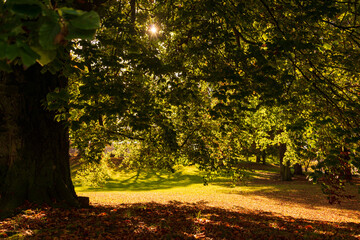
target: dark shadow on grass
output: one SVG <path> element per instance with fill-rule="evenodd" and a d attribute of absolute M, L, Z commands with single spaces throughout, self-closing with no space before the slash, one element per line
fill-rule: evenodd
<path fill-rule="evenodd" d="M 236 194 L 263 197 L 281 202 L 284 206 L 298 205 L 310 209 L 318 209 L 324 207 L 328 208 L 350 210 L 354 211 L 353 215 L 357 218 L 360 218 L 360 197 L 356 186 L 349 186 L 346 192 L 354 197 L 350 199 L 345 198 L 341 200 L 341 204 L 329 204 L 327 197 L 321 190 L 321 186 L 310 182 L 306 181 L 305 177 L 296 177 L 293 181 L 287 182 L 276 180 L 266 180 L 250 182 L 247 186 L 254 190 L 246 193 L 244 193 L 230 188 L 230 183 L 222 183 L 221 186 L 228 186 L 230 190 L 225 193 Z"/>
<path fill-rule="evenodd" d="M 87 209 L 55 209 L 47 208 L 24 212 L 4 222 L 1 231 L 6 234 L 12 235 L 21 239 L 21 234 L 27 234 L 26 239 L 151 239 L 283 239 L 356 239 L 360 234 L 360 224 L 348 223 L 336 223 L 298 219 L 275 215 L 270 212 L 249 211 L 242 209 L 231 211 L 220 208 L 209 207 L 201 203 L 184 203 L 175 201 L 168 204 L 149 203 L 129 204 L 124 204 L 117 207 L 110 207 L 98 206 Z M 17 219 L 15 224 L 10 220 Z"/>
<path fill-rule="evenodd" d="M 243 183 L 245 183 L 252 182 L 260 180 L 264 178 L 268 178 L 270 177 L 276 179 L 280 179 L 280 168 L 278 165 L 268 164 L 264 164 L 252 162 L 244 162 L 246 161 L 239 163 L 238 167 L 239 167 L 240 172 L 242 172 L 245 176 L 242 182 Z M 226 172 L 224 172 L 222 177 L 215 177 L 213 181 L 211 182 L 215 185 L 217 185 L 225 187 L 232 186 L 229 183 L 230 176 L 228 175 L 227 177 Z"/>
<path fill-rule="evenodd" d="M 348 194 L 355 196 L 351 199 L 343 199 L 341 204 L 329 204 L 328 200 L 326 195 L 322 193 L 320 185 L 308 181 L 305 176 L 297 176 L 293 177 L 293 181 L 280 181 L 279 167 L 274 165 L 264 165 L 256 163 L 246 163 L 244 166 L 257 170 L 255 171 L 248 172 L 249 180 L 244 182 L 247 184 L 239 183 L 238 186 L 246 186 L 253 189 L 253 191 L 244 193 L 233 189 L 232 184 L 229 180 L 224 179 L 220 181 L 213 182 L 212 184 L 224 187 L 230 189 L 223 193 L 259 196 L 276 200 L 283 203 L 285 205 L 292 205 L 297 204 L 307 208 L 314 209 L 326 206 L 328 208 L 353 210 L 355 215 L 360 216 L 360 195 L 357 188 L 360 187 L 360 178 L 356 178 L 355 181 L 358 186 L 349 186 Z"/>

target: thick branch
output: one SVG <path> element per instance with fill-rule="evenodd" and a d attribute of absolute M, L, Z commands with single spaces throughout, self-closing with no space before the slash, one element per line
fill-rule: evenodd
<path fill-rule="evenodd" d="M 131 23 L 133 26 L 134 27 L 135 27 L 136 13 L 136 0 L 131 0 L 130 4 L 131 10 Z"/>

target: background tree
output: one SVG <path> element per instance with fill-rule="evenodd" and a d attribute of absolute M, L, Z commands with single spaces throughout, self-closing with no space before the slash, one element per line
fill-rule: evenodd
<path fill-rule="evenodd" d="M 200 2 L 178 2 L 174 4 L 161 2 L 173 9 L 171 16 L 159 14 L 169 32 L 167 36 L 169 61 L 183 61 L 183 75 L 188 79 L 200 79 L 209 83 L 216 103 L 210 112 L 216 117 L 220 116 L 232 120 L 243 111 L 253 91 L 258 94 L 261 105 L 274 106 L 285 106 L 288 110 L 287 114 L 298 114 L 303 109 L 310 112 L 301 115 L 300 121 L 296 121 L 288 126 L 301 123 L 310 124 L 314 118 L 328 134 L 327 152 L 323 164 L 339 164 L 339 150 L 344 143 L 354 146 L 348 159 L 353 164 L 358 165 L 358 148 L 351 144 L 359 141 L 357 119 L 359 107 L 357 104 L 359 96 L 357 87 L 359 82 L 355 56 L 358 49 L 357 31 L 358 21 L 356 10 L 356 2 L 316 1 L 299 2 L 291 1 L 276 2 L 250 1 L 243 3 L 231 1 L 204 1 Z M 334 150 L 334 155 L 330 154 L 330 149 Z"/>
<path fill-rule="evenodd" d="M 330 127 L 336 129 L 330 137 L 334 143 L 327 145 L 327 149 L 339 149 L 345 140 L 354 143 L 358 141 L 357 115 L 358 107 L 356 106 L 357 92 L 347 88 L 345 82 L 350 80 L 355 87 L 358 81 L 356 66 L 353 69 L 353 53 L 358 51 L 356 43 L 356 16 L 354 3 L 330 1 L 310 1 L 302 3 L 292 1 L 276 2 L 252 1 L 241 3 L 230 1 L 209 1 L 198 2 L 182 2 L 160 1 L 151 3 L 139 1 L 118 3 L 123 13 L 128 17 L 121 28 L 111 31 L 118 32 L 126 39 L 120 47 L 132 50 L 119 52 L 123 59 L 118 64 L 133 66 L 123 71 L 132 76 L 137 70 L 142 79 L 141 84 L 153 87 L 146 94 L 151 101 L 158 104 L 156 109 L 161 112 L 161 123 L 148 112 L 146 121 L 151 122 L 143 132 L 139 131 L 132 127 L 122 127 L 132 134 L 141 134 L 143 140 L 150 134 L 148 130 L 152 129 L 152 135 L 156 139 L 171 143 L 171 151 L 178 150 L 184 136 L 192 150 L 190 142 L 198 139 L 198 146 L 203 146 L 201 153 L 204 158 L 203 165 L 212 166 L 214 162 L 209 158 L 211 150 L 204 146 L 216 146 L 215 142 L 234 129 L 235 121 L 242 122 L 249 109 L 249 102 L 254 94 L 258 95 L 259 106 L 266 110 L 277 107 L 285 110 L 286 120 L 279 131 L 293 130 L 292 138 L 301 133 L 306 125 L 314 123 L 314 119 L 325 128 Z M 209 128 L 203 132 L 190 124 L 187 132 L 183 121 L 184 117 L 193 117 L 191 122 L 197 123 L 199 114 L 192 114 L 200 111 L 205 116 L 210 113 L 210 122 L 221 124 L 219 129 Z M 161 30 L 155 35 L 145 33 L 153 23 Z M 143 109 L 137 108 L 143 104 L 135 104 L 136 115 L 145 113 L 145 109 L 154 109 L 148 106 Z M 321 119 L 327 119 L 330 111 L 334 126 L 329 126 Z M 285 145 L 281 145 L 278 158 L 282 159 L 285 155 Z M 134 117 L 120 120 L 115 125 L 127 124 Z M 214 140 L 212 144 L 206 145 L 202 139 L 208 136 Z M 350 159 L 358 161 L 355 154 L 358 150 L 354 148 Z M 206 87 L 205 95 L 196 89 Z M 209 97 L 208 103 L 204 105 L 205 96 Z M 149 144 L 157 142 L 152 140 L 148 139 Z M 92 62 L 101 63 L 105 61 L 96 60 Z M 133 36 L 127 33 L 139 33 Z M 90 86 L 88 82 L 83 86 Z"/>
<path fill-rule="evenodd" d="M 313 129 L 316 134 L 315 142 L 319 147 L 320 167 L 327 167 L 334 177 L 341 175 L 346 163 L 359 167 L 359 67 L 358 60 L 359 43 L 357 1 L 270 1 L 256 0 L 243 2 L 229 0 L 181 1 L 73 1 L 45 2 L 38 0 L 9 0 L 1 3 L 1 37 L 0 41 L 1 79 L 1 136 L 0 145 L 5 146 L 0 156 L 1 205 L 6 210 L 27 200 L 38 202 L 64 201 L 69 205 L 78 205 L 69 174 L 67 151 L 67 130 L 61 127 L 66 123 L 71 127 L 71 136 L 75 145 L 90 159 L 95 159 L 108 141 L 130 139 L 141 142 L 145 153 L 155 156 L 155 165 L 171 168 L 181 156 L 187 156 L 187 160 L 211 171 L 236 165 L 241 154 L 241 146 L 250 144 L 240 136 L 244 136 L 245 118 L 253 110 L 250 103 L 255 95 L 258 100 L 258 111 L 274 112 L 283 110 L 286 119 L 270 125 L 286 134 L 298 124 Z M 273 139 L 280 144 L 279 159 L 285 158 L 284 133 Z M 261 139 L 268 141 L 272 139 L 264 126 Z M 347 157 L 339 157 L 340 149 L 349 149 Z M 84 41 L 80 39 L 92 39 L 96 28 L 100 29 L 94 41 Z M 43 109 L 41 101 L 46 95 L 48 111 Z M 324 177 L 322 171 L 315 171 L 314 179 Z M 62 6 L 74 6 L 90 12 L 73 10 Z M 288 139 L 304 130 L 300 130 L 288 135 Z M 65 90 L 69 76 L 71 85 Z M 89 11 L 95 7 L 101 18 L 95 12 Z M 158 31 L 148 31 L 153 25 Z M 24 174 L 21 169 L 33 169 Z M 35 141 L 30 137 L 36 135 L 39 139 Z M 303 149 L 309 144 L 304 140 Z M 42 186 L 34 191 L 33 186 Z M 53 121 L 55 110 L 57 121 Z M 35 65 L 36 61 L 45 66 Z"/>

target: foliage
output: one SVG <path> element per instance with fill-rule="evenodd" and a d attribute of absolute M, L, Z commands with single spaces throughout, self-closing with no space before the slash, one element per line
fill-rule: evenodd
<path fill-rule="evenodd" d="M 93 11 L 87 12 L 66 7 L 56 7 L 52 5 L 52 1 L 47 1 L 33 0 L 29 1 L 17 0 L 9 0 L 0 2 L 1 12 L 0 62 L 1 71 L 11 71 L 10 65 L 19 64 L 28 67 L 38 62 L 42 65 L 46 65 L 54 61 L 54 67 L 61 68 L 60 61 L 63 51 L 67 51 L 67 42 L 77 38 L 90 39 L 94 37 L 96 29 L 99 28 L 99 15 Z"/>
<path fill-rule="evenodd" d="M 244 3 L 229 1 L 205 1 L 175 2 L 163 1 L 151 2 L 138 0 L 134 6 L 128 1 L 109 1 L 97 10 L 102 17 L 101 29 L 93 42 L 78 41 L 74 51 L 74 60 L 80 70 L 73 78 L 73 86 L 70 90 L 71 99 L 69 120 L 74 141 L 84 148 L 93 146 L 83 130 L 90 136 L 93 129 L 101 147 L 112 141 L 134 140 L 140 143 L 142 156 L 140 162 L 168 168 L 179 163 L 196 164 L 210 173 L 232 172 L 242 160 L 260 151 L 266 151 L 270 154 L 277 155 L 277 144 L 286 144 L 285 161 L 298 162 L 302 159 L 319 162 L 318 170 L 324 165 L 332 166 L 340 148 L 346 146 L 351 152 L 348 164 L 358 166 L 359 120 L 358 68 L 356 55 L 358 51 L 356 5 L 352 2 L 324 1 L 310 1 L 306 2 L 248 1 Z M 159 30 L 156 34 L 148 32 L 150 25 L 156 25 Z"/>
<path fill-rule="evenodd" d="M 149 167 L 141 164 L 146 164 L 146 161 L 142 162 L 141 163 L 142 158 L 141 153 L 141 144 L 136 142 L 129 141 L 125 141 L 127 142 L 114 143 L 111 145 L 112 151 L 110 151 L 106 154 L 106 158 L 107 160 L 112 166 L 114 170 L 132 170 L 137 169 L 142 167 Z"/>
<path fill-rule="evenodd" d="M 58 120 L 67 120 L 73 146 L 79 149 L 83 158 L 89 161 L 100 161 L 104 147 L 113 142 L 133 141 L 139 148 L 127 160 L 133 165 L 144 165 L 171 169 L 178 164 L 196 164 L 201 169 L 213 173 L 228 172 L 236 176 L 241 175 L 238 166 L 241 161 L 261 151 L 276 155 L 279 144 L 286 144 L 285 161 L 299 162 L 299 158 L 318 162 L 313 179 L 317 181 L 330 171 L 335 178 L 344 173 L 339 160 L 340 149 L 349 148 L 349 158 L 345 159 L 346 164 L 360 169 L 359 145 L 360 141 L 359 68 L 359 27 L 358 7 L 356 1 L 315 0 L 307 1 L 236 1 L 226 0 L 182 1 L 108 0 L 97 6 L 97 12 L 77 10 L 37 0 L 9 0 L 1 3 L 0 66 L 2 70 L 11 70 L 9 66 L 16 64 L 31 65 L 37 61 L 44 65 L 44 71 L 59 71 L 70 78 L 69 88 L 58 90 L 48 95 L 48 109 L 59 111 Z M 148 31 L 153 25 L 160 30 L 156 33 Z M 332 180 L 323 184 L 342 184 Z M 91 6 L 95 6 L 95 1 L 86 2 Z"/>
<path fill-rule="evenodd" d="M 74 180 L 75 184 L 79 183 L 85 186 L 92 187 L 100 187 L 104 186 L 104 185 L 110 177 L 111 175 L 111 170 L 109 167 L 107 162 L 103 160 L 97 163 L 95 162 L 90 162 L 80 163 L 80 166 L 78 170 L 77 168 L 76 174 Z"/>

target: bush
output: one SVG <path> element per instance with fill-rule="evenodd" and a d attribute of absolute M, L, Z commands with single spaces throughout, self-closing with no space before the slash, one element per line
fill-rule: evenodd
<path fill-rule="evenodd" d="M 108 165 L 106 160 L 105 159 L 101 159 L 99 163 L 94 162 L 88 163 L 82 163 L 80 168 L 76 173 L 76 175 L 74 180 L 82 185 L 92 187 L 100 187 L 104 186 L 111 175 L 111 170 Z"/>

